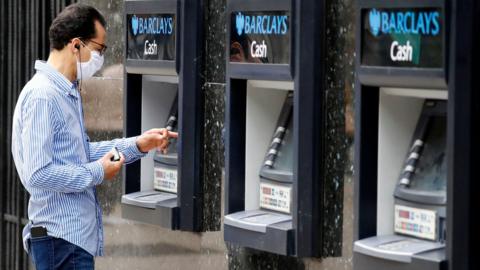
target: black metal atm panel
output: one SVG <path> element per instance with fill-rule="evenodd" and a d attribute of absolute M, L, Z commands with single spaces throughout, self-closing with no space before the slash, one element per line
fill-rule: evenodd
<path fill-rule="evenodd" d="M 195 144 L 202 145 L 203 131 L 203 100 L 200 94 L 201 85 L 198 73 L 199 67 L 198 54 L 201 50 L 201 25 L 197 20 L 201 12 L 198 5 L 187 0 L 182 1 L 170 0 L 159 0 L 155 1 L 125 1 L 126 42 L 125 59 L 125 135 L 129 137 L 138 135 L 152 128 L 163 128 L 179 132 L 179 139 L 171 139 L 166 152 L 153 151 L 141 160 L 125 167 L 124 195 L 122 197 L 122 217 L 142 222 L 159 225 L 170 229 L 196 231 L 201 230 L 200 214 L 202 210 L 200 189 L 202 170 L 200 165 L 202 153 L 201 148 Z M 185 37 L 185 32 L 189 33 L 189 44 L 187 49 L 182 41 Z M 184 13 L 188 13 L 189 21 L 183 23 Z M 188 72 L 182 68 L 188 65 Z M 189 4 L 189 9 L 184 8 Z"/>
<path fill-rule="evenodd" d="M 447 17 L 443 1 L 415 1 L 401 2 L 359 1 L 357 13 L 357 56 L 356 67 L 358 74 L 356 86 L 356 149 L 355 153 L 356 239 L 354 243 L 354 269 L 446 269 L 445 245 L 449 242 L 446 238 L 447 202 L 446 198 L 447 184 L 447 113 L 448 93 L 445 74 L 447 63 Z"/>
<path fill-rule="evenodd" d="M 321 238 L 320 203 L 322 199 L 321 184 L 321 174 L 323 163 L 322 145 L 323 85 L 323 68 L 321 60 L 322 36 L 302 36 L 302 42 L 296 42 L 298 29 L 305 24 L 304 20 L 312 23 L 305 34 L 312 29 L 318 30 L 323 12 L 323 1 L 300 4 L 296 1 L 284 0 L 280 1 L 230 0 L 227 4 L 227 45 L 227 91 L 226 114 L 226 183 L 224 229 L 225 241 L 246 247 L 278 254 L 303 257 L 320 257 Z M 300 126 L 309 131 L 307 139 L 302 139 L 305 134 L 299 131 Z M 303 73 L 305 67 L 310 67 L 310 72 Z M 308 55 L 302 53 L 316 50 Z M 298 169 L 308 166 L 308 170 Z M 315 49 L 309 47 L 315 43 Z"/>

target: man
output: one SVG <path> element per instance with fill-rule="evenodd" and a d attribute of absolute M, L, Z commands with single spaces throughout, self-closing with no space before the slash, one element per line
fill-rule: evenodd
<path fill-rule="evenodd" d="M 31 196 L 28 209 L 30 223 L 23 229 L 24 245 L 37 270 L 50 269 L 94 269 L 94 256 L 101 256 L 103 252 L 103 234 L 102 215 L 96 194 L 96 187 L 105 179 L 112 179 L 120 170 L 124 163 L 130 163 L 142 157 L 151 149 L 158 148 L 163 150 L 167 147 L 169 137 L 176 137 L 177 133 L 169 132 L 164 129 L 155 129 L 148 131 L 141 136 L 94 143 L 90 141 L 85 132 L 81 98 L 77 82 L 90 77 L 102 67 L 105 48 L 106 33 L 104 17 L 93 7 L 79 4 L 73 4 L 64 9 L 53 22 L 49 30 L 51 51 L 47 62 L 36 61 L 35 65 L 36 73 L 23 89 L 18 100 L 13 117 L 12 154 L 22 183 Z M 122 153 L 119 161 L 112 161 L 113 153 L 109 152 L 114 146 Z"/>

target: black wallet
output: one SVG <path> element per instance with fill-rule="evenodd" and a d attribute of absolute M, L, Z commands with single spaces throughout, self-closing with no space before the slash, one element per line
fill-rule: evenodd
<path fill-rule="evenodd" d="M 32 227 L 30 231 L 31 233 L 31 238 L 35 238 L 48 236 L 47 231 L 45 227 Z"/>

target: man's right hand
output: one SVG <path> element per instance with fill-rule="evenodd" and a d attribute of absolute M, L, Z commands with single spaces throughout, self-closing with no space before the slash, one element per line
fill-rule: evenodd
<path fill-rule="evenodd" d="M 109 180 L 113 179 L 118 173 L 122 167 L 125 161 L 125 156 L 121 153 L 120 154 L 120 160 L 118 161 L 111 161 L 111 159 L 114 155 L 115 154 L 111 151 L 110 151 L 99 160 L 103 167 L 104 171 L 104 179 Z"/>

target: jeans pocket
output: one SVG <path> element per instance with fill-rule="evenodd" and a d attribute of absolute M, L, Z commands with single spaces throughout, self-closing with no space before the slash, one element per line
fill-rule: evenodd
<path fill-rule="evenodd" d="M 32 261 L 34 264 L 37 270 L 48 270 L 53 269 L 53 262 L 54 264 L 53 257 L 53 237 L 49 236 L 41 236 L 43 237 L 30 238 L 30 249 Z"/>

